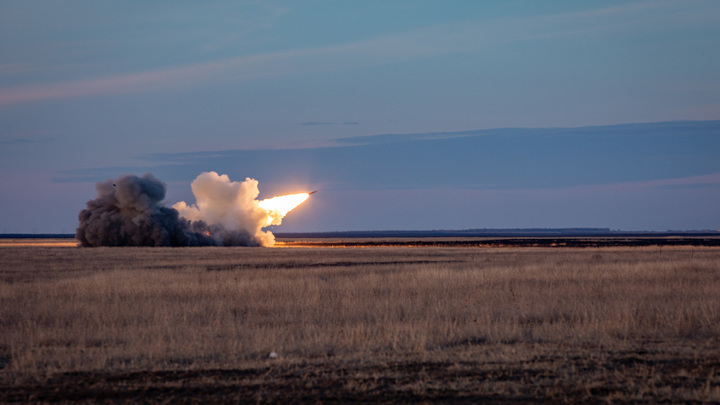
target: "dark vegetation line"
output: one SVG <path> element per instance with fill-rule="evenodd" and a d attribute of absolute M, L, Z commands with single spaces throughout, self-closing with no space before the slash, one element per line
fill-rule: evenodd
<path fill-rule="evenodd" d="M 392 247 L 610 247 L 665 246 L 720 246 L 720 236 L 714 237 L 668 237 L 664 238 L 634 237 L 623 238 L 619 237 L 589 238 L 578 237 L 574 238 L 511 238 L 472 240 L 438 240 L 420 241 L 416 240 L 400 241 L 376 241 L 368 240 L 355 242 L 351 241 L 297 241 L 281 242 L 285 246 L 312 247 L 379 247 L 383 246 Z"/>
<path fill-rule="evenodd" d="M 486 237 L 490 238 L 509 237 L 525 238 L 530 237 L 710 237 L 715 236 L 720 237 L 720 230 L 678 230 L 656 231 L 630 231 L 612 230 L 608 228 L 514 228 L 512 229 L 478 229 L 456 230 L 384 230 L 362 231 L 310 232 L 273 232 L 276 237 L 288 239 L 302 239 L 315 238 L 319 239 L 332 238 L 385 238 L 400 237 L 419 238 L 442 237 Z M 1 239 L 36 239 L 59 238 L 74 238 L 76 234 L 36 233 L 31 234 L 21 233 L 6 233 L 0 235 Z"/>
<path fill-rule="evenodd" d="M 655 232 L 651 231 L 615 231 L 608 228 L 518 228 L 516 229 L 479 229 L 457 230 L 402 230 L 368 231 L 313 232 L 289 233 L 274 232 L 275 236 L 279 238 L 297 239 L 316 238 L 380 238 L 403 237 L 543 237 L 547 236 L 558 237 L 673 237 L 689 237 L 720 236 L 720 230 L 672 230 Z"/>

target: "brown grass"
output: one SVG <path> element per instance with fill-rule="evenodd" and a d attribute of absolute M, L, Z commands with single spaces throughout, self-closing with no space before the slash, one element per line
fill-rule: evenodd
<path fill-rule="evenodd" d="M 123 375 L 127 385 L 135 373 L 153 376 L 163 388 L 193 385 L 204 379 L 227 387 L 231 379 L 250 391 L 231 392 L 252 392 L 252 400 L 283 400 L 268 394 L 267 388 L 294 387 L 312 396 L 312 384 L 327 386 L 323 392 L 345 393 L 333 400 L 402 398 L 409 401 L 431 399 L 622 400 L 720 401 L 720 338 L 720 248 L 476 249 L 468 248 L 175 248 L 92 248 L 4 247 L 0 249 L 0 382 L 11 390 L 5 400 L 26 400 L 46 386 L 71 377 L 91 379 L 98 375 Z M 192 393 L 171 390 L 168 398 Z M 244 369 L 247 377 L 227 376 Z M 268 360 L 273 350 L 280 358 Z M 222 374 L 202 374 L 221 369 Z"/>

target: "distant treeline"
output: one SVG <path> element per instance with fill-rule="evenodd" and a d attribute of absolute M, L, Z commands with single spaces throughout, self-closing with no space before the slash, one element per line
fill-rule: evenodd
<path fill-rule="evenodd" d="M 277 238 L 422 238 L 445 237 L 538 237 L 549 236 L 556 237 L 560 236 L 597 237 L 603 236 L 612 237 L 633 237 L 652 236 L 656 237 L 671 236 L 716 236 L 720 234 L 717 230 L 665 231 L 621 231 L 608 228 L 517 228 L 513 229 L 478 229 L 456 230 L 399 230 L 377 231 L 354 231 L 291 233 L 273 232 Z"/>
<path fill-rule="evenodd" d="M 611 230 L 610 228 L 514 228 L 512 229 L 477 229 L 455 230 L 392 230 L 352 231 L 318 232 L 273 232 L 277 238 L 417 238 L 450 237 L 570 237 L 576 236 L 581 237 L 664 237 L 681 236 L 685 237 L 720 236 L 720 230 L 700 230 L 634 231 Z M 33 234 L 10 233 L 6 234 L 0 234 L 0 238 L 7 239 L 26 239 L 75 238 L 75 234 Z"/>

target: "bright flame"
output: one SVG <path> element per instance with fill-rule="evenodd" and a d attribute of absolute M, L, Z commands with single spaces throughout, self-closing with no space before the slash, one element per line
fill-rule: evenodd
<path fill-rule="evenodd" d="M 268 214 L 267 223 L 263 226 L 267 226 L 275 224 L 296 207 L 308 199 L 310 193 L 299 193 L 297 194 L 293 194 L 266 199 L 258 202 L 258 206 L 266 210 Z"/>

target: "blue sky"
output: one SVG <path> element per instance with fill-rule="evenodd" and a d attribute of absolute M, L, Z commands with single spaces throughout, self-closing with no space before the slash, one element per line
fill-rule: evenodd
<path fill-rule="evenodd" d="M 720 229 L 720 166 L 714 156 L 720 143 L 720 91 L 720 3 L 713 1 L 377 1 L 347 2 L 327 1 L 106 2 L 3 1 L 0 11 L 0 232 L 74 232 L 78 213 L 95 194 L 94 183 L 126 173 L 151 172 L 168 184 L 167 203 L 192 200 L 188 185 L 201 170 L 216 170 L 238 181 L 250 176 L 260 181 L 261 198 L 315 187 L 322 191 L 290 215 L 277 231 L 539 227 L 608 227 L 627 230 Z"/>

